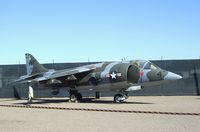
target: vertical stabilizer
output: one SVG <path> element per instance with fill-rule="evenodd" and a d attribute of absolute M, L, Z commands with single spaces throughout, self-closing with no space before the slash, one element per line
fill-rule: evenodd
<path fill-rule="evenodd" d="M 31 75 L 41 73 L 46 72 L 49 70 L 47 69 L 36 60 L 32 55 L 27 53 L 26 55 L 25 53 L 26 61 L 27 75 Z"/>

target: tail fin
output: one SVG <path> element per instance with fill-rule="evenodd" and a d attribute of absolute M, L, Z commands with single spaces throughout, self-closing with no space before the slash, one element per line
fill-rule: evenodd
<path fill-rule="evenodd" d="M 42 65 L 40 64 L 39 63 L 32 55 L 27 53 L 26 55 L 25 53 L 26 61 L 27 75 L 31 75 L 39 73 L 46 72 L 49 70 L 47 69 Z"/>

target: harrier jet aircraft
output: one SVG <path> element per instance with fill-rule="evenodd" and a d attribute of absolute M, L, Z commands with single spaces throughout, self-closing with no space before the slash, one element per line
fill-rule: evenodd
<path fill-rule="evenodd" d="M 122 102 L 128 98 L 128 92 L 138 90 L 146 86 L 152 86 L 159 85 L 165 82 L 181 79 L 182 77 L 176 74 L 162 69 L 157 66 L 149 61 L 139 60 L 130 61 L 114 62 L 106 62 L 87 65 L 68 69 L 58 70 L 52 70 L 47 69 L 42 65 L 30 54 L 26 54 L 26 61 L 27 75 L 20 77 L 16 82 L 29 85 L 28 102 L 32 102 L 34 95 L 35 84 L 41 85 L 43 89 L 51 89 L 53 90 L 52 94 L 58 94 L 61 88 L 67 88 L 69 92 L 70 97 L 70 101 L 73 102 L 80 101 L 82 98 L 81 91 L 92 91 L 96 92 L 96 98 L 99 98 L 101 92 L 106 92 L 113 91 L 117 93 L 114 97 L 114 102 Z"/>

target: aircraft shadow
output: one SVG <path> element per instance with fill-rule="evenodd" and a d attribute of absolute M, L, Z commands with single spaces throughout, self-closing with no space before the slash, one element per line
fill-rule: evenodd
<path fill-rule="evenodd" d="M 53 99 L 52 100 L 50 99 L 34 99 L 32 103 L 30 104 L 43 104 L 56 103 L 66 103 L 70 101 L 67 99 L 55 99 L 57 100 Z M 24 101 L 26 102 L 20 103 L 14 103 L 12 104 L 16 104 L 27 105 L 28 104 L 26 100 Z"/>
<path fill-rule="evenodd" d="M 79 103 L 90 103 L 103 104 L 117 104 L 112 101 L 114 100 L 102 100 L 94 98 L 85 98 Z M 153 103 L 139 102 L 128 102 L 124 101 L 123 103 L 117 103 L 120 104 L 155 104 Z"/>
<path fill-rule="evenodd" d="M 70 99 L 37 99 L 33 100 L 32 104 L 42 104 L 57 103 L 70 103 L 69 100 Z M 111 100 L 102 100 L 94 98 L 83 98 L 83 100 L 77 103 L 89 103 L 93 104 L 91 103 L 96 104 L 117 104 L 115 103 Z M 122 104 L 154 104 L 156 103 L 138 102 L 128 102 L 124 101 L 123 103 L 118 103 L 119 105 Z M 23 103 L 13 103 L 16 104 L 26 105 L 29 103 L 25 102 Z"/>

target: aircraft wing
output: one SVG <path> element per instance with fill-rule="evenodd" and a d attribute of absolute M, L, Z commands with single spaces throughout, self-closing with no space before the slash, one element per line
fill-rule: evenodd
<path fill-rule="evenodd" d="M 81 74 L 85 73 L 89 73 L 93 71 L 95 69 L 93 68 L 89 68 L 81 67 L 77 67 L 79 68 L 68 69 L 56 71 L 52 71 L 51 73 L 51 71 L 41 74 L 43 75 L 34 76 L 34 77 L 33 79 L 30 75 L 30 77 L 25 77 L 24 79 L 22 78 L 20 82 L 21 83 L 40 82 L 38 83 L 43 82 L 47 82 L 51 80 L 54 80 L 50 83 L 60 83 L 62 82 L 58 80 L 60 80 L 71 81 L 79 79 L 82 79 L 80 78 L 79 78 Z M 54 81 L 56 82 L 53 82 Z"/>
<path fill-rule="evenodd" d="M 48 79 L 52 79 L 64 77 L 68 77 L 73 75 L 82 74 L 80 73 L 90 72 L 94 70 L 94 69 L 87 68 L 81 67 L 73 69 L 70 70 L 66 70 L 68 69 L 64 70 L 58 71 L 49 76 Z"/>

